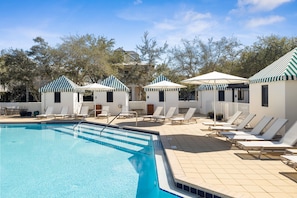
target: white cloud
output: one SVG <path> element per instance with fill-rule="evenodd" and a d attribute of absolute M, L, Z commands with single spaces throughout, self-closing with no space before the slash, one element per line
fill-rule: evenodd
<path fill-rule="evenodd" d="M 136 0 L 132 3 L 135 5 L 142 4 L 142 0 Z"/>
<path fill-rule="evenodd" d="M 238 10 L 236 11 L 241 11 L 246 10 L 250 12 L 268 11 L 274 10 L 276 8 L 282 5 L 283 4 L 288 3 L 293 1 L 295 0 L 238 0 L 237 6 L 238 4 Z"/>
<path fill-rule="evenodd" d="M 198 32 L 203 30 L 209 27 L 211 23 L 211 14 L 209 13 L 203 14 L 192 11 L 186 11 L 188 12 L 179 13 L 175 15 L 172 19 L 166 19 L 162 21 L 153 23 L 155 24 L 154 29 L 157 30 L 171 30 L 184 31 Z"/>
<path fill-rule="evenodd" d="M 285 20 L 285 18 L 280 16 L 268 16 L 270 17 L 260 18 L 254 18 L 248 21 L 246 25 L 248 26 L 246 27 L 253 28 L 261 26 L 269 25 L 280 22 L 284 20 Z"/>
<path fill-rule="evenodd" d="M 170 19 L 164 19 L 160 21 L 154 22 L 154 26 L 152 30 L 148 30 L 153 33 L 152 34 L 157 36 L 163 42 L 167 41 L 170 45 L 174 45 L 180 43 L 181 39 L 192 39 L 196 36 L 202 37 L 207 34 L 209 36 L 210 29 L 216 25 L 215 21 L 210 13 L 199 13 L 191 10 L 189 11 L 180 12 L 176 14 Z"/>

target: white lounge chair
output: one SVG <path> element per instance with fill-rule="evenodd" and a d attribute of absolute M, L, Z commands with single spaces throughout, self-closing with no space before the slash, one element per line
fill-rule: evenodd
<path fill-rule="evenodd" d="M 242 149 L 247 151 L 249 154 L 252 150 L 253 151 L 259 152 L 258 158 L 261 158 L 261 155 L 266 152 L 284 152 L 285 150 L 286 149 L 291 148 L 296 144 L 297 140 L 297 120 L 283 136 L 279 141 L 238 141 L 237 143 L 238 147 Z"/>
<path fill-rule="evenodd" d="M 242 113 L 241 111 L 238 111 L 230 117 L 226 122 L 216 122 L 216 126 L 229 125 L 233 125 L 234 123 L 239 117 Z M 214 122 L 202 122 L 203 125 L 212 126 L 214 126 Z"/>
<path fill-rule="evenodd" d="M 252 113 L 251 112 L 248 116 L 247 115 L 238 126 L 214 126 L 210 127 L 211 130 L 222 131 L 238 130 L 243 130 L 251 121 L 256 115 Z"/>
<path fill-rule="evenodd" d="M 153 115 L 147 115 L 143 116 L 143 120 L 148 119 L 152 120 L 152 118 L 160 115 L 163 109 L 163 107 L 162 106 L 158 106 L 154 112 Z"/>
<path fill-rule="evenodd" d="M 53 115 L 53 108 L 54 107 L 50 106 L 48 108 L 47 106 L 46 112 L 43 114 L 42 114 L 35 116 L 40 119 L 42 118 L 46 118 L 54 116 Z"/>
<path fill-rule="evenodd" d="M 128 106 L 123 106 L 121 111 L 119 115 L 119 118 L 127 118 L 132 117 L 135 115 L 132 113 L 130 113 Z"/>
<path fill-rule="evenodd" d="M 81 117 L 85 118 L 89 116 L 89 111 L 88 113 L 89 109 L 89 106 L 82 106 L 79 114 L 76 115 L 76 117 Z"/>
<path fill-rule="evenodd" d="M 165 116 L 160 116 L 162 115 L 157 116 L 153 116 L 152 119 L 156 119 L 154 120 L 157 121 L 161 120 L 165 122 L 167 118 L 168 119 L 172 118 L 176 110 L 176 107 L 170 107 L 168 111 Z"/>
<path fill-rule="evenodd" d="M 297 155 L 281 155 L 280 157 L 281 161 L 288 165 L 289 165 L 293 166 L 291 167 L 297 170 Z"/>
<path fill-rule="evenodd" d="M 272 116 L 263 116 L 263 117 L 255 126 L 251 131 L 222 131 L 218 131 L 218 134 L 224 136 L 247 135 L 259 135 L 263 130 L 269 123 L 273 118 Z"/>
<path fill-rule="evenodd" d="M 63 106 L 61 110 L 61 113 L 59 114 L 54 114 L 54 117 L 57 118 L 65 118 L 71 115 L 68 114 L 68 106 Z"/>
<path fill-rule="evenodd" d="M 279 118 L 267 129 L 266 133 L 265 131 L 262 135 L 253 135 L 249 134 L 243 135 L 226 135 L 227 139 L 228 140 L 234 143 L 234 142 L 239 141 L 259 141 L 268 140 L 272 140 L 272 139 L 282 127 L 286 124 L 288 120 L 283 118 Z"/>
<path fill-rule="evenodd" d="M 187 112 L 184 116 L 185 117 L 175 117 L 171 119 L 171 123 L 173 124 L 176 123 L 180 123 L 180 124 L 185 122 L 186 121 L 188 122 L 193 119 L 193 116 L 196 110 L 196 108 L 189 108 Z M 197 124 L 196 118 L 195 121 Z"/>
<path fill-rule="evenodd" d="M 102 106 L 101 113 L 99 114 L 97 114 L 97 118 L 102 118 L 106 117 L 107 119 L 107 123 L 109 120 L 110 113 L 109 110 L 109 106 Z"/>

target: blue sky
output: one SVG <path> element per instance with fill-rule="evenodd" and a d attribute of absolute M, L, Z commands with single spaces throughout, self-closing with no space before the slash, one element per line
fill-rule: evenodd
<path fill-rule="evenodd" d="M 249 45 L 256 41 L 258 36 L 267 36 L 272 34 L 291 37 L 297 35 L 297 0 L 0 0 L 0 50 L 3 49 L 15 48 L 27 50 L 33 45 L 33 38 L 40 36 L 53 47 L 62 42 L 61 38 L 65 36 L 92 34 L 96 36 L 103 36 L 109 39 L 115 39 L 115 48 L 122 47 L 126 50 L 135 50 L 137 45 L 142 45 L 141 40 L 145 31 L 149 31 L 149 37 L 155 39 L 160 45 L 166 42 L 172 47 L 179 44 L 182 38 L 190 40 L 196 37 L 205 40 L 212 38 L 217 40 L 224 36 L 229 37 L 235 36 L 239 41 L 245 45 Z"/>

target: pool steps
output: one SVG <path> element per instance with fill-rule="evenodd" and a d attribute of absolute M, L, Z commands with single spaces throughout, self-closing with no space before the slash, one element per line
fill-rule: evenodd
<path fill-rule="evenodd" d="M 97 128 L 101 126 L 89 126 L 84 124 L 80 124 L 80 125 L 77 129 L 73 130 L 73 127 L 69 126 L 55 129 L 56 131 L 64 133 L 69 135 L 73 135 L 79 138 L 89 141 L 119 149 L 127 151 L 132 153 L 136 153 L 140 152 L 141 153 L 150 155 L 152 154 L 147 147 L 153 146 L 150 144 L 151 138 L 149 135 L 143 135 L 132 132 L 131 134 L 130 130 L 128 136 L 128 131 L 124 130 L 110 128 L 106 128 L 104 133 L 100 136 L 99 132 L 101 128 Z"/>

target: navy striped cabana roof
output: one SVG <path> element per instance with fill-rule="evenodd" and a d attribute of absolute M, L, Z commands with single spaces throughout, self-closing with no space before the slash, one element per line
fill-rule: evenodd
<path fill-rule="evenodd" d="M 292 50 L 271 64 L 257 73 L 251 77 L 249 79 L 251 84 L 252 83 L 259 83 L 276 81 L 297 80 L 297 47 Z"/>
<path fill-rule="evenodd" d="M 68 79 L 68 78 L 63 75 L 57 79 L 47 84 L 39 89 L 39 92 L 77 92 L 77 88 L 80 87 L 72 81 Z"/>
<path fill-rule="evenodd" d="M 124 91 L 129 92 L 129 88 L 125 85 L 119 80 L 115 77 L 116 76 L 111 75 L 109 77 L 103 80 L 100 84 L 114 88 L 113 92 L 114 91 Z"/>

